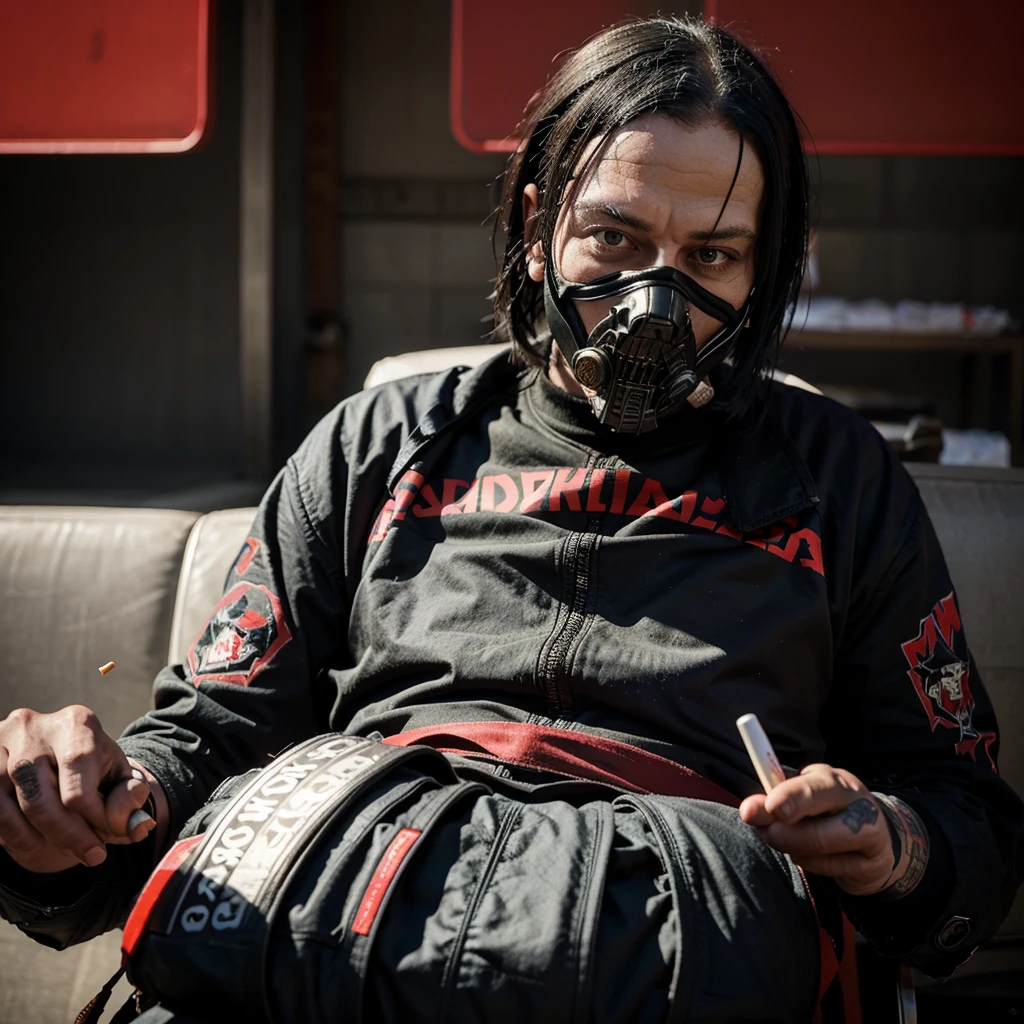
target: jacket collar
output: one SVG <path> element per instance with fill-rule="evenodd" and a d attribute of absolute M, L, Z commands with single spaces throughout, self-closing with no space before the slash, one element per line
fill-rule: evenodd
<path fill-rule="evenodd" d="M 739 425 L 724 437 L 720 449 L 721 466 L 726 487 L 726 515 L 737 529 L 743 532 L 753 531 L 818 504 L 819 498 L 814 481 L 807 466 L 790 437 L 784 432 L 770 410 L 758 422 Z"/>

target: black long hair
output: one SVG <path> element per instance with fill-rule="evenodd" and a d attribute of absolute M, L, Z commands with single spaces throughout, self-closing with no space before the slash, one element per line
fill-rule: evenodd
<path fill-rule="evenodd" d="M 559 208 L 574 199 L 588 169 L 579 166 L 591 141 L 606 138 L 634 119 L 657 111 L 691 127 L 717 120 L 728 125 L 757 150 L 765 178 L 750 324 L 737 341 L 730 364 L 716 384 L 719 399 L 737 416 L 761 400 L 795 304 L 805 266 L 808 234 L 808 182 L 800 135 L 792 109 L 767 67 L 742 43 L 725 30 L 691 18 L 659 17 L 628 21 L 604 30 L 575 51 L 528 104 L 517 135 L 524 141 L 510 159 L 504 175 L 495 239 L 502 245 L 494 301 L 495 329 L 503 340 L 511 341 L 520 362 L 542 366 L 545 357 L 531 344 L 543 314 L 542 286 L 528 278 L 522 202 L 524 187 L 535 182 L 540 192 L 537 216 L 531 228 L 531 244 L 539 241 L 550 254 Z M 588 156 L 588 166 L 600 158 L 601 145 Z"/>

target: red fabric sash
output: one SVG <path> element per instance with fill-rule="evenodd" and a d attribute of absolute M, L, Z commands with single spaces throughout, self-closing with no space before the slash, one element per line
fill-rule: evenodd
<path fill-rule="evenodd" d="M 579 779 L 602 782 L 630 791 L 701 799 L 739 807 L 739 798 L 687 767 L 634 746 L 591 734 L 519 722 L 496 721 L 492 722 L 470 722 L 421 727 L 385 738 L 384 743 L 401 746 L 424 744 L 441 752 L 499 761 Z"/>

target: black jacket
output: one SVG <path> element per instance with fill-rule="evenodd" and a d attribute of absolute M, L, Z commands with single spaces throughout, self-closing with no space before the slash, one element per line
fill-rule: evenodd
<path fill-rule="evenodd" d="M 796 769 L 819 760 L 850 769 L 873 790 L 896 793 L 919 811 L 933 839 L 930 865 L 922 886 L 897 903 L 843 897 L 846 910 L 875 945 L 934 974 L 952 971 L 1004 918 L 1016 887 L 1022 804 L 995 772 L 998 743 L 992 709 L 970 656 L 942 554 L 914 484 L 871 426 L 834 402 L 802 390 L 773 384 L 766 415 L 734 424 L 713 408 L 687 411 L 641 439 L 618 437 L 598 425 L 585 402 L 560 391 L 535 372 L 515 372 L 501 355 L 478 369 L 411 378 L 348 398 L 316 428 L 269 489 L 217 609 L 184 665 L 164 669 L 155 685 L 156 709 L 126 729 L 121 745 L 162 779 L 172 807 L 172 836 L 224 777 L 265 762 L 288 744 L 325 729 L 386 734 L 442 722 L 512 719 L 600 733 L 674 758 L 742 797 L 759 788 L 733 722 L 743 712 L 757 713 L 784 764 Z M 68 872 L 66 902 L 41 913 L 31 879 L 9 869 L 2 910 L 33 934 L 57 945 L 79 940 L 121 919 L 148 864 L 145 850 L 113 847 L 106 866 Z M 945 927 L 955 914 L 968 919 L 970 932 Z"/>

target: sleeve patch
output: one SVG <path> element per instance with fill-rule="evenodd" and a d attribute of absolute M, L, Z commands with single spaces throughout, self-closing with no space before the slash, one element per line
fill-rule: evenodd
<path fill-rule="evenodd" d="M 236 585 L 223 596 L 189 651 L 188 658 L 195 686 L 204 681 L 215 681 L 246 686 L 268 665 L 278 652 L 291 638 L 279 599 L 264 586 L 244 582 Z"/>
<path fill-rule="evenodd" d="M 260 547 L 260 541 L 252 537 L 247 537 L 234 563 L 234 572 L 239 576 L 244 575 L 249 566 Z"/>
<path fill-rule="evenodd" d="M 954 593 L 953 591 L 936 603 L 929 615 L 921 619 L 917 637 L 902 644 L 901 648 L 909 665 L 908 675 L 926 712 L 933 733 L 939 727 L 957 732 L 954 748 L 957 753 L 977 760 L 976 748 L 980 742 L 993 771 L 997 770 L 990 752 L 996 733 L 979 733 L 973 723 L 974 700 L 970 687 L 970 658 Z"/>

